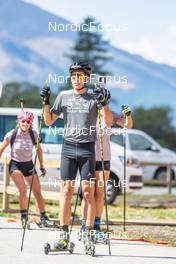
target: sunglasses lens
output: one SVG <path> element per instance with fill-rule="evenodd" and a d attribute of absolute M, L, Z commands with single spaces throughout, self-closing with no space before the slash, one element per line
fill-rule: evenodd
<path fill-rule="evenodd" d="M 30 121 L 28 120 L 23 120 L 20 122 L 24 123 L 27 122 L 25 123 L 30 124 Z"/>

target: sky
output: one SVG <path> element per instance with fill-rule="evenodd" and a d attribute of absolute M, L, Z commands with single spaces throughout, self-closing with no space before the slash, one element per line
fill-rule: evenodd
<path fill-rule="evenodd" d="M 146 58 L 161 63 L 165 63 L 176 67 L 176 15 L 175 17 L 176 4 L 176 0 L 99 0 L 71 0 L 23 0 L 26 2 L 32 3 L 41 8 L 68 19 L 71 23 L 80 23 L 87 15 L 96 17 L 105 27 L 109 24 L 116 28 L 110 32 L 104 31 L 105 38 L 110 41 L 110 43 L 117 47 L 124 49 L 132 53 L 141 55 Z"/>

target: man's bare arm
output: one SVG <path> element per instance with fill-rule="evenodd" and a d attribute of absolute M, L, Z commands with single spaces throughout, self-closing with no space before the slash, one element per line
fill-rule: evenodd
<path fill-rule="evenodd" d="M 44 110 L 44 120 L 46 125 L 51 126 L 59 117 L 59 116 L 55 114 L 50 110 L 50 106 L 49 105 L 45 105 Z"/>

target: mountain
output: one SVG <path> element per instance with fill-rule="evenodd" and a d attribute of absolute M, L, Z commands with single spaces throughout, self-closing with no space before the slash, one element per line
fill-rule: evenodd
<path fill-rule="evenodd" d="M 22 44 L 17 41 L 12 40 L 9 38 L 0 38 L 0 55 L 2 59 L 1 64 L 4 60 L 3 66 L 0 66 L 1 70 L 1 80 L 9 82 L 13 80 L 22 81 L 28 81 L 32 83 L 42 84 L 49 72 L 53 74 L 58 71 L 62 76 L 65 72 L 58 66 L 56 66 L 28 47 Z"/>
<path fill-rule="evenodd" d="M 65 55 L 71 52 L 71 48 L 77 35 L 75 31 L 59 31 L 49 30 L 49 21 L 54 25 L 61 25 L 71 24 L 71 22 L 59 16 L 54 15 L 31 4 L 23 2 L 22 0 L 5 0 L 1 1 L 0 16 L 0 79 L 4 82 L 17 80 L 18 81 L 27 81 L 41 85 L 48 76 L 56 76 L 67 75 L 70 62 Z M 175 102 L 176 94 L 176 68 L 170 66 L 149 61 L 140 56 L 131 54 L 121 49 L 108 45 L 108 55 L 112 58 L 105 67 L 111 72 L 116 82 L 108 83 L 113 99 L 112 108 L 115 110 L 119 109 L 122 104 L 129 104 L 133 107 L 141 105 L 148 107 L 162 105 L 168 105 L 174 109 L 174 119 L 176 124 L 176 106 Z M 51 81 L 52 89 L 56 90 L 59 84 Z"/>
<path fill-rule="evenodd" d="M 176 68 L 166 65 L 159 64 L 145 59 L 140 56 L 131 54 L 125 51 L 112 47 L 108 50 L 110 50 L 110 56 L 114 55 L 113 56 L 114 60 L 109 63 L 109 70 L 115 74 L 119 74 L 123 76 L 127 72 L 128 82 L 128 87 L 123 89 L 117 86 L 110 89 L 113 97 L 117 98 L 118 101 L 121 102 L 134 105 L 142 105 L 148 107 L 161 105 L 169 105 L 175 109 L 176 83 Z"/>
<path fill-rule="evenodd" d="M 24 2 L 21 0 L 1 0 L 0 17 L 0 32 L 6 35 L 6 34 L 12 37 L 22 41 L 33 38 L 43 36 L 47 37 L 47 36 L 51 37 L 55 36 L 55 32 L 48 30 L 49 26 L 48 25 L 48 21 L 55 22 L 55 21 L 59 24 L 67 25 L 69 21 L 61 17 L 56 16 L 34 5 Z M 59 33 L 60 37 L 73 38 L 75 34 L 71 31 L 67 32 L 61 30 Z"/>

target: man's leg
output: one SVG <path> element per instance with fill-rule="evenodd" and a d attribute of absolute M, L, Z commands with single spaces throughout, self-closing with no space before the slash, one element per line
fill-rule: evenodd
<path fill-rule="evenodd" d="M 94 197 L 95 189 L 95 182 L 93 181 L 89 181 L 83 180 L 82 182 L 82 186 L 83 196 L 85 200 L 85 202 L 87 206 L 87 212 L 86 223 L 86 227 L 89 229 L 93 229 L 95 216 L 95 201 Z"/>
<path fill-rule="evenodd" d="M 61 192 L 60 203 L 60 225 L 63 226 L 69 226 L 71 217 L 71 201 L 74 191 L 74 181 L 67 180 L 62 182 Z"/>
<path fill-rule="evenodd" d="M 86 212 L 86 208 L 84 208 L 84 214 L 86 217 L 86 227 L 90 229 L 92 229 L 94 224 L 95 214 L 95 200 L 94 196 L 95 192 L 95 163 L 93 158 L 84 158 L 79 161 L 79 169 L 82 181 L 81 184 L 83 196 L 83 198 L 87 207 L 87 215 Z"/>
<path fill-rule="evenodd" d="M 71 200 L 74 192 L 75 180 L 77 172 L 77 163 L 75 159 L 73 158 L 69 158 L 63 155 L 61 157 L 61 179 L 62 179 L 60 203 L 60 224 L 62 232 L 60 234 L 59 239 L 56 243 L 55 247 L 59 249 L 66 249 L 68 245 L 69 239 L 69 228 L 71 216 Z"/>

